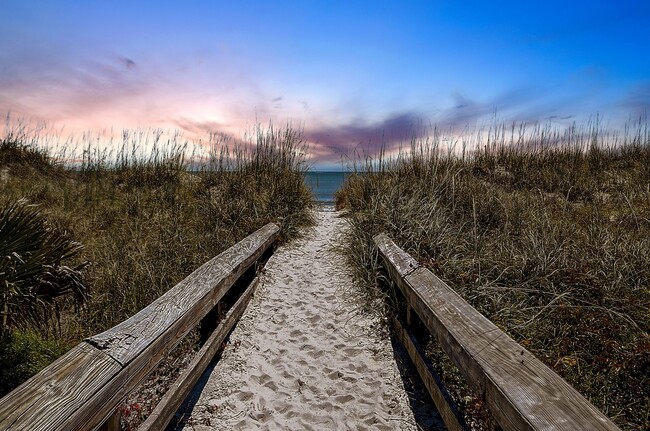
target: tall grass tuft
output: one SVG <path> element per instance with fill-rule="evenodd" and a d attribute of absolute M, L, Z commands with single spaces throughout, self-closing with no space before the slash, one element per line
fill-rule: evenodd
<path fill-rule="evenodd" d="M 36 205 L 44 218 L 83 245 L 84 249 L 70 259 L 70 267 L 89 261 L 86 277 L 90 290 L 90 298 L 84 308 L 75 313 L 71 300 L 59 297 L 60 320 L 46 329 L 25 325 L 4 341 L 10 346 L 0 352 L 0 363 L 19 363 L 4 355 L 25 355 L 25 349 L 14 344 L 29 340 L 30 344 L 63 346 L 59 353 L 87 336 L 103 331 L 139 311 L 206 261 L 268 222 L 279 223 L 283 240 L 289 241 L 297 236 L 301 227 L 312 223 L 312 195 L 303 181 L 306 148 L 301 131 L 290 128 L 269 128 L 258 127 L 243 143 L 228 137 L 214 135 L 205 143 L 188 143 L 181 135 L 153 129 L 126 131 L 106 144 L 88 135 L 75 143 L 65 140 L 61 146 L 49 145 L 49 150 L 44 149 L 38 135 L 9 133 L 0 143 L 0 202 L 15 202 L 23 200 L 30 205 Z M 1 395 L 56 357 L 48 356 L 26 372 L 15 371 L 19 377 L 6 376 L 0 389 Z"/>
<path fill-rule="evenodd" d="M 641 430 L 650 428 L 650 393 L 646 379 L 650 371 L 650 239 L 650 135 L 643 121 L 620 135 L 608 135 L 592 125 L 559 130 L 541 126 L 496 126 L 473 137 L 473 146 L 448 147 L 442 135 L 435 133 L 431 138 L 412 142 L 411 148 L 396 155 L 360 158 L 355 161 L 354 171 L 336 198 L 339 206 L 349 208 L 352 228 L 349 240 L 350 259 L 369 285 L 376 285 L 378 276 L 371 238 L 382 231 L 453 287 L 464 298 L 563 377 L 626 430 Z M 440 368 L 452 388 L 462 388 L 457 376 L 447 367 Z M 457 399 L 469 412 L 474 404 L 463 388 L 457 390 Z M 433 358 L 443 359 L 432 343 L 428 351 Z"/>

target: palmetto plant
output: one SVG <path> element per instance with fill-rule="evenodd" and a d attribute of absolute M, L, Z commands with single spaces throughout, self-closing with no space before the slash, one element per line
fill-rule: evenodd
<path fill-rule="evenodd" d="M 81 272 L 88 262 L 83 263 L 75 267 L 63 266 L 62 262 L 78 254 L 82 248 L 81 244 L 72 240 L 66 232 L 49 224 L 36 207 L 21 200 L 4 206 L 0 212 L 0 312 L 2 316 L 0 331 L 4 333 L 16 325 L 43 324 L 56 308 L 55 299 L 69 293 L 74 297 L 76 304 L 82 304 L 88 299 L 88 290 Z"/>

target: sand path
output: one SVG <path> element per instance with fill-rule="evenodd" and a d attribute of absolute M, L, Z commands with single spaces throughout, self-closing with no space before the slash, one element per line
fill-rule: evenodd
<path fill-rule="evenodd" d="M 288 247 L 280 247 L 268 262 L 260 286 L 242 318 L 231 335 L 229 343 L 220 360 L 206 372 L 182 413 L 186 430 L 238 429 L 245 430 L 302 430 L 307 429 L 330 430 L 418 430 L 396 363 L 388 334 L 382 333 L 380 318 L 359 310 L 355 287 L 349 274 L 345 272 L 342 257 L 333 248 L 346 222 L 334 212 L 325 210 L 317 213 L 318 223 L 303 239 Z"/>

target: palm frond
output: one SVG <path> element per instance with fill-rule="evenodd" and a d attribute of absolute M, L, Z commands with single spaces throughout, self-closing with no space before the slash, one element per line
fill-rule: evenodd
<path fill-rule="evenodd" d="M 0 303 L 3 315 L 2 330 L 17 324 L 42 322 L 43 318 L 48 316 L 55 299 L 66 294 L 72 294 L 77 304 L 82 304 L 88 299 L 88 289 L 83 278 L 82 270 L 87 266 L 87 262 L 72 268 L 62 265 L 62 262 L 75 256 L 82 250 L 82 245 L 74 240 L 64 231 L 49 224 L 36 206 L 27 204 L 24 199 L 4 206 L 0 214 Z"/>

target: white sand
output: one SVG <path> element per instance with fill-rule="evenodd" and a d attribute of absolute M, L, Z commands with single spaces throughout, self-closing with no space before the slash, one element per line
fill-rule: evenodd
<path fill-rule="evenodd" d="M 310 429 L 327 430 L 418 430 L 414 419 L 388 336 L 379 329 L 383 327 L 378 317 L 361 311 L 354 297 L 358 292 L 344 266 L 342 258 L 333 248 L 346 221 L 332 211 L 322 211 L 317 214 L 319 223 L 304 239 L 289 247 L 279 248 L 267 263 L 262 283 L 230 338 L 230 342 L 219 361 L 203 378 L 204 387 L 198 386 L 193 397 L 197 399 L 191 412 L 185 412 L 185 429 L 298 430 Z"/>

